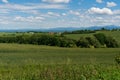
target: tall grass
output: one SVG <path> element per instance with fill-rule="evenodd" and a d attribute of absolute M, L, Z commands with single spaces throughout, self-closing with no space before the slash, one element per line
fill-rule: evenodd
<path fill-rule="evenodd" d="M 0 80 L 120 80 L 120 66 L 115 64 L 114 59 L 114 58 L 120 51 L 120 49 L 118 48 L 108 48 L 110 49 L 104 48 L 95 49 L 85 48 L 66 48 L 52 47 L 46 46 L 30 45 L 10 44 L 0 44 Z"/>
<path fill-rule="evenodd" d="M 31 45 L 27 45 L 11 44 L 0 44 L 0 62 L 5 64 L 9 63 L 10 64 L 15 64 L 20 65 L 24 63 L 24 62 L 28 60 L 32 60 L 37 63 L 36 64 L 40 63 L 45 64 L 55 63 L 64 64 L 64 62 L 66 62 L 69 58 L 70 60 L 73 64 L 86 64 L 95 62 L 96 63 L 110 64 L 114 64 L 114 58 L 120 51 L 120 49 L 118 48 L 102 48 L 96 49 L 84 48 L 80 49 L 82 48 L 63 48 L 55 47 L 43 46 Z"/>
<path fill-rule="evenodd" d="M 16 66 L 1 66 L 0 69 L 0 79 L 3 80 L 120 80 L 120 67 L 115 65 L 91 65 L 93 64 L 89 65 L 80 65 L 76 64 L 72 65 L 68 64 L 63 64 L 45 65 L 39 64 L 41 65 L 32 65 Z"/>

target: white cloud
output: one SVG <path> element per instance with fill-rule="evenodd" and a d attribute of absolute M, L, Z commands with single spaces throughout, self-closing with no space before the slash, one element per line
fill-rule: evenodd
<path fill-rule="evenodd" d="M 41 13 L 37 10 L 23 10 L 19 11 L 16 12 L 20 12 L 30 14 L 39 15 Z"/>
<path fill-rule="evenodd" d="M 66 9 L 68 7 L 66 5 L 58 4 L 28 4 L 24 5 L 16 4 L 6 4 L 4 5 L 3 3 L 1 6 L 0 4 L 0 9 L 4 9 L 15 10 L 29 10 L 42 9 Z"/>
<path fill-rule="evenodd" d="M 54 15 L 59 14 L 61 13 L 52 12 L 51 10 L 51 12 L 49 11 L 50 12 L 43 13 L 39 15 L 33 16 L 29 15 L 31 16 L 25 16 L 19 15 L 8 17 L 10 16 L 0 16 L 1 17 L 0 20 L 0 25 L 5 26 L 2 28 L 6 29 L 5 25 L 10 26 L 6 28 L 12 29 L 10 28 L 16 29 L 14 28 L 22 29 L 27 28 L 31 29 L 30 28 L 32 29 L 35 28 L 33 29 L 37 28 L 35 29 L 48 28 L 64 27 L 71 27 L 69 26 L 74 27 L 72 26 L 79 27 L 84 27 L 82 28 L 92 26 L 98 26 L 113 25 L 120 25 L 120 15 L 94 15 L 94 14 L 92 15 L 88 13 L 83 12 L 79 14 L 81 15 L 78 16 L 82 16 L 84 17 L 73 16 L 75 17 L 70 16 L 75 14 L 70 14 L 70 11 L 66 12 L 63 13 L 63 15 L 67 15 L 68 16 L 60 16 L 59 18 Z M 113 11 L 112 10 L 113 14 L 118 14 L 119 12 L 119 10 L 115 11 L 117 10 Z M 42 15 L 44 14 L 45 15 L 44 18 Z M 47 15 L 49 16 L 47 17 L 45 17 Z M 75 10 L 78 11 L 79 13 L 79 10 Z M 74 10 L 73 12 L 75 12 Z M 60 14 L 62 15 L 62 13 Z"/>
<path fill-rule="evenodd" d="M 8 0 L 2 0 L 3 3 L 8 3 Z"/>
<path fill-rule="evenodd" d="M 69 3 L 71 1 L 69 0 L 41 0 L 44 2 L 57 3 Z"/>
<path fill-rule="evenodd" d="M 37 16 L 37 17 L 32 16 L 24 17 L 20 16 L 16 16 L 14 19 L 14 21 L 23 22 L 40 22 L 44 20 L 45 20 L 45 18 L 40 16 L 41 17 Z"/>
<path fill-rule="evenodd" d="M 60 14 L 52 12 L 48 12 L 48 15 L 51 16 L 55 16 L 59 17 L 60 15 Z"/>
<path fill-rule="evenodd" d="M 116 15 L 120 15 L 120 10 L 116 10 L 112 12 L 115 14 Z"/>
<path fill-rule="evenodd" d="M 96 0 L 97 3 L 102 3 L 104 1 L 100 0 Z"/>
<path fill-rule="evenodd" d="M 73 10 L 68 9 L 68 6 L 65 4 L 54 4 L 55 2 L 51 4 L 47 3 L 36 4 L 36 3 L 18 4 L 1 4 L 0 7 L 0 25 L 3 26 L 4 29 L 8 29 L 6 28 L 12 29 L 19 28 L 17 29 L 25 28 L 29 28 L 33 29 L 34 28 L 38 29 L 45 28 L 49 28 L 64 27 L 78 27 L 99 26 L 110 25 L 114 24 L 116 25 L 120 25 L 120 10 L 112 10 L 108 8 L 103 8 L 93 7 L 88 10 L 88 11 L 81 9 Z M 46 10 L 42 12 L 43 9 L 47 9 Z M 95 15 L 95 14 L 99 14 L 100 15 Z M 3 28 L 1 27 L 0 27 L 1 29 Z M 52 10 L 53 9 L 55 10 Z M 66 10 L 63 10 L 64 9 Z"/>
<path fill-rule="evenodd" d="M 5 9 L 0 9 L 0 14 L 9 14 L 9 10 Z"/>
<path fill-rule="evenodd" d="M 113 13 L 113 11 L 112 10 L 108 8 L 104 8 L 100 9 L 100 8 L 93 7 L 89 9 L 88 12 L 90 13 L 97 14 L 108 15 L 112 15 Z"/>
<path fill-rule="evenodd" d="M 107 2 L 107 7 L 113 7 L 118 5 L 114 2 Z"/>
<path fill-rule="evenodd" d="M 74 15 L 79 16 L 80 14 L 80 12 L 71 10 L 70 9 L 69 13 Z"/>
<path fill-rule="evenodd" d="M 62 13 L 62 16 L 66 16 L 67 14 L 66 13 Z"/>

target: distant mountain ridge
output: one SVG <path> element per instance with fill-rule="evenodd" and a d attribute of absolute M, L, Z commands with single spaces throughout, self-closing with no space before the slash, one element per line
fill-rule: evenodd
<path fill-rule="evenodd" d="M 109 30 L 116 29 L 120 29 L 120 26 L 110 25 L 106 26 L 97 26 L 85 27 L 78 27 L 80 28 L 76 27 L 78 28 L 74 27 L 64 28 L 56 28 L 48 29 L 48 31 L 54 31 L 52 32 L 57 31 L 68 31 L 81 30 L 86 30 L 84 29 L 89 30 L 101 30 L 99 29 L 104 28 Z"/>
<path fill-rule="evenodd" d="M 120 29 L 120 26 L 110 25 L 106 26 L 98 26 L 84 27 L 64 27 L 66 28 L 62 27 L 56 28 L 42 29 L 12 29 L 4 30 L 0 30 L 0 32 L 26 32 L 30 31 L 41 32 L 61 32 L 68 31 L 81 30 L 86 30 L 84 29 L 91 30 L 100 30 L 102 28 L 109 29 L 107 30 L 116 29 Z"/>

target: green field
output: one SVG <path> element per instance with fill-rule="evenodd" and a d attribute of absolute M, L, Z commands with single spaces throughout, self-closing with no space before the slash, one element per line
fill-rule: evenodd
<path fill-rule="evenodd" d="M 0 44 L 0 79 L 3 80 L 64 80 L 87 80 L 85 79 L 94 80 L 99 79 L 104 80 L 102 79 L 109 80 L 119 80 L 120 78 L 119 70 L 120 71 L 119 65 L 117 66 L 114 60 L 114 57 L 118 54 L 120 53 L 120 49 L 118 48 L 100 48 L 96 49 L 88 48 L 61 48 L 57 47 L 41 46 L 36 45 L 10 44 Z"/>
<path fill-rule="evenodd" d="M 69 63 L 74 64 L 86 64 L 94 62 L 95 63 L 107 63 L 112 64 L 114 63 L 114 59 L 115 55 L 118 55 L 116 54 L 120 53 L 120 49 L 118 48 L 100 48 L 96 49 L 84 48 L 65 48 L 53 47 L 45 46 L 29 45 L 12 44 L 0 44 L 0 58 L 1 64 L 4 63 L 2 64 L 7 64 L 7 63 L 11 64 L 15 64 L 19 65 L 20 63 L 20 65 L 24 63 L 27 64 L 24 62 L 28 61 L 27 63 L 28 63 L 30 59 L 30 63 L 32 63 L 31 61 L 35 62 L 35 64 L 51 64 L 55 63 L 59 64 L 63 64 L 67 62 L 67 60 L 68 60 L 72 61 Z"/>
<path fill-rule="evenodd" d="M 54 47 L 39 45 L 20 44 L 10 43 L 0 43 L 0 80 L 120 80 L 120 65 L 118 65 L 115 61 L 115 56 L 119 54 L 120 54 L 120 48 L 68 48 L 58 47 Z M 103 33 L 109 36 L 110 36 L 114 37 L 120 44 L 120 34 L 119 36 L 120 31 L 98 31 L 95 33 Z M 89 36 L 94 37 L 93 35 L 94 33 L 90 34 L 66 34 L 65 36 L 69 38 L 78 40 L 81 37 L 85 37 Z M 27 35 L 31 35 L 31 33 L 1 33 L 0 36 L 15 36 L 24 34 Z M 37 34 L 45 34 L 43 33 L 34 33 Z"/>

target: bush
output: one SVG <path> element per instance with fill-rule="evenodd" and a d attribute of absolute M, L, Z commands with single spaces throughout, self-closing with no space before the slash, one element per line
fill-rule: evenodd
<path fill-rule="evenodd" d="M 105 43 L 106 38 L 105 34 L 101 33 L 97 33 L 99 34 L 94 34 L 94 35 L 100 43 L 102 45 L 106 44 Z"/>
<path fill-rule="evenodd" d="M 85 48 L 89 48 L 90 47 L 89 42 L 86 38 L 82 37 L 76 42 L 76 45 L 79 47 Z"/>
<path fill-rule="evenodd" d="M 63 37 L 63 38 L 60 39 L 60 47 L 76 47 L 76 43 L 74 42 L 77 42 L 71 39 L 68 39 Z"/>
<path fill-rule="evenodd" d="M 94 35 L 100 43 L 100 44 L 104 46 L 105 45 L 107 46 L 105 47 L 111 48 L 115 48 L 119 47 L 119 44 L 118 43 L 113 37 L 104 35 L 103 33 L 97 33 L 99 34 L 94 34 Z"/>
<path fill-rule="evenodd" d="M 89 45 L 90 45 L 96 48 L 102 47 L 101 46 L 99 42 L 96 38 L 92 37 L 86 37 L 87 41 L 88 39 Z"/>
<path fill-rule="evenodd" d="M 120 64 L 120 54 L 116 56 L 115 59 L 116 63 L 119 64 Z"/>
<path fill-rule="evenodd" d="M 96 37 L 81 37 L 78 41 L 71 39 L 65 37 L 60 35 L 60 36 L 53 35 L 41 34 L 31 34 L 33 35 L 24 34 L 13 36 L 1 36 L 0 39 L 0 43 L 14 43 L 25 44 L 29 44 L 44 45 L 52 46 L 65 47 L 77 47 L 75 46 L 85 48 L 91 48 L 89 47 L 94 48 L 98 48 L 103 46 L 104 47 L 114 48 L 119 47 L 119 46 L 116 40 L 113 38 L 109 36 L 105 36 L 104 34 L 100 33 L 93 35 Z"/>
<path fill-rule="evenodd" d="M 113 38 L 109 36 L 107 38 L 106 36 L 105 42 L 106 46 L 110 48 L 115 48 L 119 47 L 118 42 Z"/>

